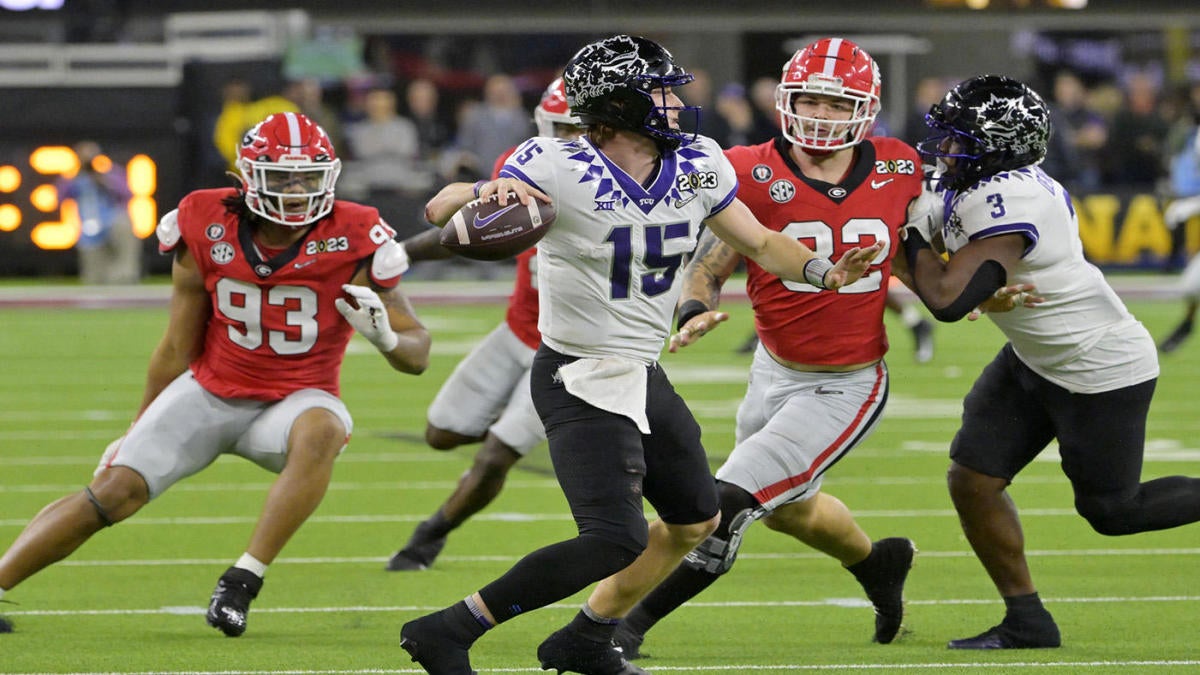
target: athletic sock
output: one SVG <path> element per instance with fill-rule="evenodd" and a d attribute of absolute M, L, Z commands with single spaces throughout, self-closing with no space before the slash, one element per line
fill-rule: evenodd
<path fill-rule="evenodd" d="M 1006 606 L 1006 619 L 1011 618 L 1020 622 L 1039 622 L 1051 617 L 1049 613 L 1044 607 L 1037 592 L 1029 594 L 1014 596 L 1007 596 L 1003 598 Z"/>
<path fill-rule="evenodd" d="M 453 638 L 467 646 L 471 644 L 493 626 L 484 616 L 470 596 L 468 598 L 442 610 L 446 624 L 451 633 Z"/>
<path fill-rule="evenodd" d="M 901 319 L 905 326 L 911 329 L 921 322 L 923 317 L 913 304 L 905 304 L 900 311 Z"/>
<path fill-rule="evenodd" d="M 593 642 L 606 643 L 611 640 L 620 619 L 601 617 L 585 605 L 570 622 L 566 628 Z"/>
<path fill-rule="evenodd" d="M 248 553 L 244 553 L 233 566 L 248 571 L 260 578 L 264 578 L 268 565 L 260 561 Z"/>

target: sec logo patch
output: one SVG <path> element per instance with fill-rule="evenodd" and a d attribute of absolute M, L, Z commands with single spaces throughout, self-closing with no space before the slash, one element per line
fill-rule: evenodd
<path fill-rule="evenodd" d="M 771 184 L 768 190 L 770 196 L 776 203 L 785 203 L 791 200 L 795 196 L 796 190 L 794 185 L 789 181 L 784 179 L 780 179 Z"/>
<path fill-rule="evenodd" d="M 233 260 L 235 256 L 235 252 L 233 246 L 226 242 L 220 242 L 211 247 L 210 252 L 210 257 L 215 263 L 223 265 L 227 264 Z"/>

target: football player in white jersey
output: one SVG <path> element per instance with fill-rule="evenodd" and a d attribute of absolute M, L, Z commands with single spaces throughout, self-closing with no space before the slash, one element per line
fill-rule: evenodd
<path fill-rule="evenodd" d="M 584 46 L 568 63 L 564 75 L 569 106 L 588 130 L 577 142 L 535 137 L 518 147 L 496 179 L 480 188 L 481 197 L 515 191 L 522 204 L 535 197 L 555 203 L 558 218 L 538 245 L 539 329 L 543 339 L 531 370 L 531 393 L 546 430 L 556 474 L 577 523 L 579 536 L 531 552 L 500 578 L 452 606 L 404 624 L 401 645 L 431 674 L 470 674 L 469 648 L 485 631 L 516 616 L 560 600 L 602 580 L 571 624 L 547 637 L 537 650 L 541 668 L 601 675 L 627 675 L 645 672 L 628 663 L 611 644 L 616 625 L 633 604 L 717 526 L 717 496 L 695 419 L 656 363 L 670 331 L 680 284 L 679 269 L 694 248 L 702 224 L 776 276 L 835 289 L 858 279 L 883 247 L 850 248 L 835 266 L 791 237 L 764 228 L 738 199 L 735 171 L 713 140 L 681 132 L 680 115 L 698 115 L 698 108 L 684 105 L 673 89 L 692 80 L 661 45 L 643 38 L 619 35 Z M 660 519 L 648 527 L 643 510 L 643 497 L 653 505 Z"/>
<path fill-rule="evenodd" d="M 717 530 L 624 617 L 614 639 L 628 659 L 642 658 L 640 647 L 649 629 L 711 585 L 732 568 L 745 532 L 757 520 L 839 561 L 860 582 L 875 612 L 874 641 L 890 644 L 900 631 L 903 617 L 903 588 L 916 550 L 911 540 L 893 536 L 873 542 L 844 503 L 823 489 L 824 474 L 872 434 L 883 414 L 890 388 L 884 320 L 893 259 L 910 204 L 924 195 L 922 167 L 916 150 L 898 139 L 870 135 L 880 109 L 881 75 L 875 60 L 854 41 L 833 37 L 816 40 L 797 51 L 785 64 L 775 93 L 782 135 L 754 146 L 735 146 L 724 151 L 739 177 L 739 197 L 766 226 L 810 243 L 826 256 L 865 241 L 886 241 L 885 254 L 859 282 L 833 293 L 784 281 L 748 261 L 746 286 L 761 343 L 756 347 L 747 390 L 737 412 L 736 445 L 716 474 L 722 518 Z M 723 285 L 744 260 L 730 247 L 706 232 L 685 272 L 677 323 L 680 331 L 671 339 L 670 350 L 692 344 L 726 317 L 718 309 Z"/>
<path fill-rule="evenodd" d="M 1007 605 L 1002 622 L 976 636 L 950 641 L 953 649 L 998 649 L 1059 647 L 1059 629 L 1038 596 L 1025 559 L 1021 524 L 1007 486 L 1051 441 L 1057 439 L 1064 472 L 1072 484 L 1076 511 L 1100 534 L 1119 535 L 1170 528 L 1200 520 L 1200 479 L 1175 476 L 1140 482 L 1146 418 L 1159 371 L 1154 342 L 1144 326 L 1132 316 L 1098 270 L 1085 260 L 1072 201 L 1062 186 L 1037 166 L 1045 156 L 1050 129 L 1046 105 L 1039 95 L 1022 83 L 1004 76 L 981 75 L 959 83 L 931 110 L 926 119 L 933 132 L 918 148 L 939 162 L 938 204 L 925 227 L 911 227 L 903 245 L 917 293 L 939 321 L 954 321 L 983 310 L 1009 339 L 993 362 L 985 368 L 964 400 L 962 424 L 950 446 L 949 490 L 968 540 Z M 950 257 L 945 261 L 929 247 L 939 234 Z"/>

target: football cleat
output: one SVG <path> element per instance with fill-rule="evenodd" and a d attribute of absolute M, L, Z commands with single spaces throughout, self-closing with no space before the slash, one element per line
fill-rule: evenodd
<path fill-rule="evenodd" d="M 427 533 L 429 526 L 427 520 L 417 526 L 410 538 L 403 548 L 392 555 L 384 569 L 391 571 L 417 571 L 424 570 L 431 566 L 447 542 L 447 536 L 432 538 Z"/>
<path fill-rule="evenodd" d="M 211 598 L 206 617 L 207 623 L 220 630 L 228 637 L 238 637 L 245 632 L 247 624 L 246 618 L 251 601 L 256 598 L 262 586 L 263 580 L 250 571 L 231 566 L 220 578 Z"/>
<path fill-rule="evenodd" d="M 950 649 L 988 650 L 1044 648 L 1058 648 L 1061 644 L 1061 637 L 1057 626 L 1047 613 L 1045 622 L 1039 622 L 1035 625 L 1022 625 L 1007 618 L 999 624 L 976 636 L 950 641 L 947 646 Z"/>
<path fill-rule="evenodd" d="M 1159 346 L 1159 350 L 1165 354 L 1170 353 L 1176 350 L 1190 337 L 1193 327 L 1191 321 L 1185 321 L 1178 326 Z"/>
<path fill-rule="evenodd" d="M 618 627 L 613 637 L 613 642 L 622 653 L 626 659 L 631 661 L 646 658 L 652 658 L 650 654 L 641 653 L 640 648 L 645 638 L 644 634 L 639 634 L 628 628 L 622 622 Z"/>
<path fill-rule="evenodd" d="M 916 550 L 912 540 L 893 536 L 873 543 L 873 553 L 876 557 L 869 568 L 860 568 L 858 564 L 853 572 L 858 579 L 873 606 L 875 615 L 875 629 L 873 641 L 883 644 L 892 643 L 901 627 L 903 616 L 903 590 Z"/>
<path fill-rule="evenodd" d="M 565 627 L 553 633 L 540 644 L 536 651 L 542 670 L 556 670 L 559 675 L 566 672 L 572 672 L 584 675 L 649 675 L 646 671 L 628 662 L 618 647 L 612 641 L 600 643 L 590 640 Z"/>
<path fill-rule="evenodd" d="M 12 633 L 14 629 L 12 623 L 4 617 L 0 616 L 0 634 L 5 633 Z"/>
<path fill-rule="evenodd" d="M 468 648 L 452 638 L 443 618 L 443 611 L 421 617 L 402 625 L 400 646 L 412 657 L 412 661 L 417 663 L 432 675 L 478 675 L 470 666 Z"/>
<path fill-rule="evenodd" d="M 932 360 L 934 354 L 933 327 L 931 323 L 926 319 L 922 319 L 912 327 L 914 339 L 915 351 L 914 356 L 917 363 L 926 363 Z"/>

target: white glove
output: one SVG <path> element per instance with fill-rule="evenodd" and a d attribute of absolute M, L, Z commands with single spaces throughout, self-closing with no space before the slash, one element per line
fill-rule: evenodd
<path fill-rule="evenodd" d="M 397 345 L 400 339 L 390 325 L 387 311 L 378 295 L 368 287 L 351 284 L 344 284 L 341 289 L 356 300 L 357 308 L 342 298 L 335 299 L 335 306 L 349 324 L 382 352 L 391 352 Z"/>
<path fill-rule="evenodd" d="M 940 199 L 928 190 L 923 190 L 921 194 L 910 202 L 908 209 L 908 218 L 904 228 L 906 237 L 915 234 L 932 244 L 935 240 L 935 232 L 940 229 L 942 216 Z"/>

